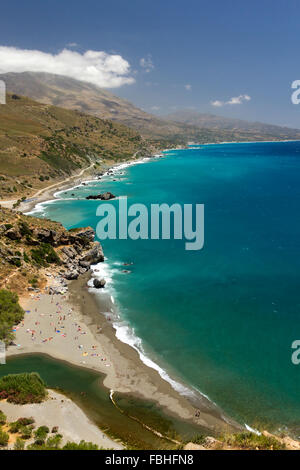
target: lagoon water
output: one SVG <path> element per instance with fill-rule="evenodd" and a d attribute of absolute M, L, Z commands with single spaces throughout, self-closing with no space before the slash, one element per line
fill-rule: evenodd
<path fill-rule="evenodd" d="M 84 200 L 84 196 L 108 190 L 119 196 L 127 195 L 129 204 L 138 202 L 148 205 L 155 203 L 205 203 L 205 245 L 201 251 L 185 251 L 185 240 L 105 240 L 103 246 L 107 261 L 102 268 L 108 277 L 106 291 L 113 296 L 116 308 L 120 316 L 118 335 L 138 348 L 177 381 L 205 394 L 228 414 L 241 422 L 254 427 L 261 424 L 290 429 L 300 437 L 300 367 L 291 363 L 291 343 L 300 336 L 300 142 L 250 143 L 208 145 L 184 150 L 168 151 L 163 158 L 119 169 L 115 175 L 60 194 L 56 202 L 40 206 L 34 215 L 60 221 L 68 228 L 90 225 L 95 228 L 97 224 L 96 210 L 101 201 Z M 114 199 L 113 204 L 118 208 L 118 201 Z"/>

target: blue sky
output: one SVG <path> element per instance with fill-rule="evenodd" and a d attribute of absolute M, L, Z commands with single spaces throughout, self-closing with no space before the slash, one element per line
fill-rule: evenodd
<path fill-rule="evenodd" d="M 118 54 L 131 65 L 128 74 L 136 82 L 113 88 L 112 92 L 127 99 L 147 111 L 166 114 L 177 108 L 189 108 L 205 112 L 296 127 L 300 127 L 300 107 L 291 103 L 291 83 L 300 77 L 298 46 L 300 38 L 300 2 L 296 0 L 209 0 L 150 0 L 119 0 L 115 1 L 89 0 L 82 1 L 72 0 L 33 0 L 19 1 L 12 0 L 1 4 L 0 33 L 0 46 L 6 46 L 39 51 L 55 55 L 65 48 L 84 54 L 86 50 L 103 51 L 109 54 Z M 245 95 L 252 99 L 239 99 L 240 104 L 224 104 L 233 98 Z M 223 106 L 212 106 L 214 101 L 220 101 Z"/>

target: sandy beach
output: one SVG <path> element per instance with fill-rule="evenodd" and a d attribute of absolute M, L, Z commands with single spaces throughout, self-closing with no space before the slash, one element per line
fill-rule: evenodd
<path fill-rule="evenodd" d="M 211 405 L 205 397 L 199 399 L 196 404 L 192 403 L 173 389 L 170 384 L 161 378 L 158 372 L 142 363 L 137 352 L 128 345 L 123 343 L 116 338 L 114 329 L 110 320 L 100 313 L 100 307 L 93 294 L 89 293 L 87 287 L 88 276 L 86 275 L 75 281 L 70 282 L 68 292 L 64 295 L 52 295 L 40 293 L 32 293 L 27 297 L 23 297 L 20 302 L 26 313 L 23 322 L 16 327 L 16 345 L 8 348 L 8 356 L 12 355 L 30 353 L 44 353 L 58 359 L 66 361 L 75 365 L 86 367 L 107 374 L 103 384 L 110 390 L 131 394 L 156 402 L 169 413 L 184 420 L 188 420 L 214 432 L 223 431 L 232 431 L 235 427 L 234 423 L 224 419 L 221 412 Z"/>
<path fill-rule="evenodd" d="M 111 319 L 102 314 L 107 310 L 105 305 L 101 305 L 98 297 L 88 291 L 87 283 L 90 277 L 89 272 L 75 281 L 68 282 L 68 290 L 62 295 L 50 295 L 44 290 L 38 293 L 29 292 L 21 298 L 20 302 L 26 313 L 24 320 L 20 325 L 16 326 L 16 346 L 8 347 L 7 356 L 30 353 L 44 353 L 58 359 L 83 367 L 89 368 L 105 374 L 104 385 L 110 390 L 117 392 L 128 393 L 144 399 L 154 401 L 169 414 L 183 420 L 187 420 L 212 432 L 230 432 L 241 428 L 234 421 L 227 417 L 205 397 L 199 394 L 196 399 L 191 400 L 180 394 L 165 380 L 161 377 L 157 371 L 145 365 L 141 360 L 137 351 L 130 346 L 118 340 L 115 334 Z M 30 211 L 36 204 L 50 199 L 54 193 L 70 186 L 71 180 L 69 178 L 60 184 L 51 186 L 39 192 L 36 198 L 22 204 L 18 209 L 24 212 Z M 55 285 L 55 277 L 50 275 L 48 279 L 48 288 Z M 81 180 L 80 175 L 75 175 L 72 179 L 72 185 L 77 184 Z"/>
<path fill-rule="evenodd" d="M 58 426 L 58 432 L 63 435 L 62 445 L 69 441 L 78 443 L 82 440 L 96 444 L 101 448 L 121 450 L 123 447 L 121 444 L 114 441 L 107 436 L 94 424 L 89 420 L 81 409 L 71 400 L 62 394 L 52 390 L 48 390 L 48 399 L 43 403 L 35 404 L 18 405 L 1 401 L 1 409 L 7 417 L 7 422 L 13 422 L 22 417 L 28 418 L 33 417 L 35 421 L 35 428 L 46 425 L 51 429 Z M 7 448 L 13 447 L 13 442 L 11 442 Z M 31 440 L 27 442 L 30 444 Z"/>

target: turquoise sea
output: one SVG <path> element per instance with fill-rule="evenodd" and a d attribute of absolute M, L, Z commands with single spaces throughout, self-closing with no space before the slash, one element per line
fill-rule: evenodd
<path fill-rule="evenodd" d="M 118 336 L 143 351 L 143 358 L 150 358 L 179 383 L 206 395 L 229 415 L 253 427 L 263 424 L 278 428 L 288 428 L 300 438 L 300 367 L 291 363 L 291 343 L 300 336 L 300 142 L 283 142 L 279 143 L 242 143 L 199 146 L 185 150 L 167 151 L 163 157 L 116 170 L 115 174 L 59 194 L 57 201 L 38 206 L 35 215 L 60 221 L 68 228 L 90 225 L 95 228 L 99 219 L 95 214 L 100 201 L 84 200 L 86 195 L 108 190 L 119 196 L 128 195 L 128 203 L 169 203 L 205 203 L 205 245 L 201 251 L 186 251 L 182 240 L 107 240 L 102 243 L 108 261 L 96 268 L 107 275 L 106 295 L 113 296 L 115 308 L 119 315 Z M 113 204 L 118 208 L 118 199 Z"/>

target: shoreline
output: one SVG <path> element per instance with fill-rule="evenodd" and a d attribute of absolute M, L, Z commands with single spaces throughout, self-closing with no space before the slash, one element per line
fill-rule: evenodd
<path fill-rule="evenodd" d="M 79 443 L 83 440 L 87 442 L 91 442 L 101 447 L 117 450 L 121 450 L 124 448 L 122 444 L 113 440 L 101 431 L 75 402 L 65 395 L 55 390 L 49 389 L 47 399 L 41 403 L 34 403 L 19 405 L 5 401 L 1 403 L 1 409 L 5 414 L 9 422 L 15 422 L 21 416 L 27 418 L 34 418 L 36 428 L 46 425 L 50 429 L 57 427 L 59 433 L 63 435 L 62 442 L 62 446 L 69 441 Z M 27 444 L 32 444 L 34 440 L 32 437 Z M 7 448 L 12 449 L 13 443 L 12 441 Z"/>
<path fill-rule="evenodd" d="M 70 185 L 70 181 L 66 182 L 67 181 L 56 184 L 57 188 L 49 189 L 45 188 L 45 194 L 37 199 L 26 202 L 27 201 L 22 202 L 17 209 L 26 215 L 34 215 L 35 212 L 39 212 L 39 208 L 45 204 L 49 204 L 56 201 L 60 199 L 60 198 L 56 196 L 65 191 L 69 191 L 76 188 L 80 187 L 83 183 L 88 184 L 94 182 L 101 182 L 102 177 L 109 176 L 109 171 L 115 171 L 119 169 L 126 168 L 130 166 L 143 163 L 153 158 L 159 158 L 162 156 L 158 155 L 152 155 L 147 157 L 143 157 L 139 159 L 135 159 L 135 157 L 131 160 L 122 163 L 118 162 L 106 167 L 104 173 L 100 177 L 95 175 L 93 178 L 85 179 L 82 180 L 79 175 L 75 175 L 74 178 L 73 185 Z M 91 167 L 89 167 L 84 170 L 86 171 Z M 1 206 L 1 200 L 0 203 Z"/>
<path fill-rule="evenodd" d="M 202 398 L 209 404 L 217 409 L 218 405 L 212 401 L 209 397 L 189 384 L 185 384 L 183 380 L 180 381 L 173 378 L 176 372 L 170 373 L 149 356 L 140 348 L 136 344 L 142 341 L 139 337 L 135 336 L 132 329 L 129 325 L 125 327 L 126 330 L 125 337 L 121 338 L 121 332 L 124 328 L 119 326 L 117 320 L 113 324 L 114 336 L 116 340 L 137 352 L 140 362 L 146 367 L 155 371 L 159 375 L 160 379 L 170 384 L 173 390 L 181 396 L 187 397 L 189 400 L 196 401 Z M 113 176 L 116 171 L 122 170 L 131 166 L 145 163 L 156 158 L 162 158 L 167 151 L 165 148 L 161 153 L 134 160 L 130 160 L 122 163 L 118 163 L 112 166 L 107 168 L 100 178 L 95 178 L 82 181 L 78 184 L 67 188 L 68 191 L 81 187 L 82 182 L 86 184 L 96 182 L 100 182 L 101 178 L 107 176 Z M 33 207 L 38 209 L 36 212 L 40 212 L 38 208 L 41 205 L 50 203 L 60 199 L 58 196 L 57 198 L 43 202 L 41 201 Z M 98 300 L 98 307 L 101 311 L 101 301 L 97 293 L 100 293 L 96 291 L 89 293 Z M 55 191 L 53 195 L 55 197 L 66 190 L 66 188 L 62 188 Z M 93 271 L 93 268 L 88 272 L 92 273 L 89 280 L 93 279 L 96 275 L 97 270 Z M 103 262 L 94 266 L 101 269 L 104 264 Z M 100 277 L 107 278 L 107 273 L 102 273 Z M 33 210 L 27 214 L 34 215 L 35 211 Z M 90 288 L 93 287 L 92 284 L 87 282 Z M 229 416 L 227 419 L 230 420 Z"/>
<path fill-rule="evenodd" d="M 156 402 L 169 413 L 174 414 L 181 419 L 190 421 L 209 430 L 224 432 L 241 430 L 242 426 L 225 416 L 213 402 L 199 392 L 199 395 L 194 403 L 171 385 L 169 381 L 162 377 L 157 369 L 163 370 L 156 363 L 156 368 L 149 366 L 142 361 L 139 351 L 131 345 L 117 338 L 115 326 L 105 318 L 103 309 L 94 294 L 88 291 L 87 283 L 91 276 L 91 271 L 88 277 L 84 275 L 69 284 L 69 300 L 58 298 L 60 304 L 64 304 L 69 309 L 77 309 L 76 318 L 91 334 L 90 341 L 97 342 L 97 323 L 101 325 L 101 346 L 103 355 L 108 356 L 111 364 L 97 365 L 85 360 L 74 359 L 74 353 L 68 354 L 64 349 L 50 348 L 44 344 L 30 344 L 30 336 L 28 339 L 22 338 L 23 345 L 16 351 L 8 351 L 9 356 L 26 353 L 45 353 L 60 360 L 64 360 L 72 364 L 94 369 L 106 374 L 104 385 L 110 390 L 142 397 Z M 71 187 L 66 183 L 45 192 L 38 200 L 22 203 L 21 211 L 28 213 L 39 204 L 48 203 L 50 195 L 54 196 L 62 191 L 80 186 L 81 180 L 79 184 L 74 180 L 75 184 Z M 109 167 L 102 176 L 129 166 L 145 162 L 156 157 L 152 156 L 137 160 L 132 160 L 122 163 L 116 163 L 113 167 Z M 25 308 L 33 308 L 34 301 L 22 299 Z M 101 181 L 98 177 L 83 182 Z M 36 309 L 39 316 L 44 314 Z M 41 308 L 45 308 L 43 300 Z M 85 313 L 88 307 L 89 314 Z M 19 338 L 17 332 L 17 343 Z"/>
<path fill-rule="evenodd" d="M 41 353 L 61 361 L 105 374 L 103 385 L 110 391 L 122 393 L 145 400 L 157 403 L 166 414 L 213 433 L 239 431 L 242 427 L 225 415 L 219 409 L 203 396 L 199 396 L 197 402 L 192 402 L 186 397 L 180 394 L 172 387 L 170 383 L 163 379 L 156 370 L 149 367 L 142 362 L 137 351 L 129 345 L 119 340 L 116 336 L 114 327 L 111 320 L 104 316 L 105 304 L 101 310 L 95 295 L 88 291 L 87 282 L 90 274 L 82 275 L 78 280 L 70 281 L 68 294 L 64 296 L 44 294 L 33 294 L 26 298 L 22 298 L 20 302 L 26 312 L 24 321 L 16 330 L 16 346 L 9 346 L 7 353 L 7 358 L 19 355 Z"/>

